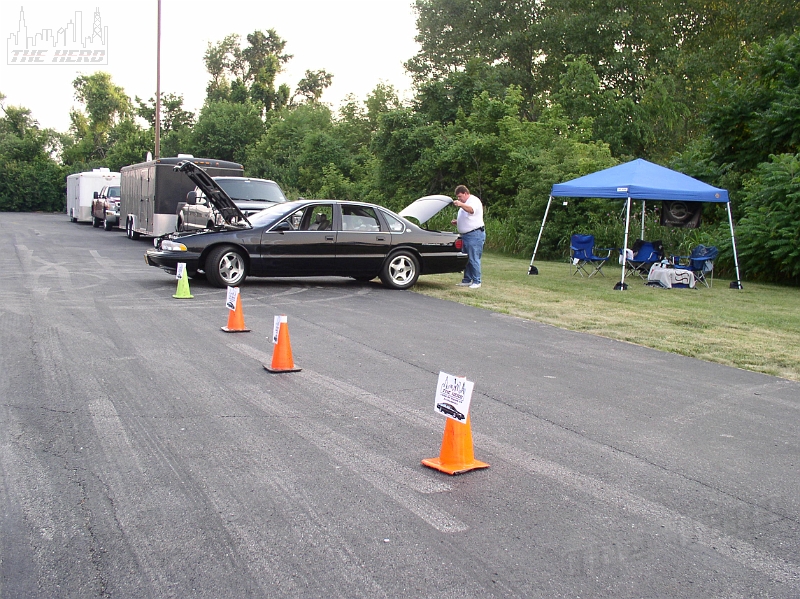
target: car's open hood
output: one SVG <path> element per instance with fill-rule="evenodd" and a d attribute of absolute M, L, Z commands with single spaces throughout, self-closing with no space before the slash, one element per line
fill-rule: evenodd
<path fill-rule="evenodd" d="M 411 217 L 417 220 L 421 224 L 425 223 L 447 206 L 452 206 L 453 199 L 444 195 L 430 195 L 418 199 L 398 213 L 403 217 Z"/>
<path fill-rule="evenodd" d="M 202 168 L 188 160 L 178 163 L 173 169 L 183 172 L 195 183 L 215 209 L 219 212 L 227 224 L 241 227 L 244 224 L 252 226 L 246 217 L 224 190 Z"/>

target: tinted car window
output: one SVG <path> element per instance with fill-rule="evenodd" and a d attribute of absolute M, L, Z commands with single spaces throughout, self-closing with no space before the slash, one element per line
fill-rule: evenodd
<path fill-rule="evenodd" d="M 404 223 L 400 219 L 400 218 L 390 213 L 383 211 L 384 216 L 388 222 L 389 228 L 392 232 L 396 233 L 400 233 L 404 231 L 405 227 Z"/>
<path fill-rule="evenodd" d="M 370 207 L 347 205 L 342 205 L 342 231 L 352 231 L 373 232 L 380 231 L 380 224 L 374 209 Z"/>
<path fill-rule="evenodd" d="M 111 186 L 108 188 L 107 195 L 108 197 L 112 197 L 119 198 L 120 196 L 120 186 Z"/>

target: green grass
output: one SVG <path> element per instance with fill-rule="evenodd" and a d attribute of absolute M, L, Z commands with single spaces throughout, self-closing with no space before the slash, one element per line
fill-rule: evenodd
<path fill-rule="evenodd" d="M 710 289 L 701 285 L 696 289 L 666 289 L 647 287 L 640 278 L 626 278 L 629 290 L 615 292 L 614 285 L 620 280 L 621 266 L 609 263 L 603 269 L 605 277 L 597 275 L 589 279 L 572 274 L 567 262 L 535 262 L 540 274 L 534 276 L 528 275 L 528 260 L 485 253 L 482 262 L 482 288 L 476 291 L 454 286 L 461 279 L 459 274 L 425 276 L 421 278 L 414 289 L 418 293 L 550 324 L 557 327 L 599 335 L 661 350 L 785 378 L 800 382 L 800 289 L 745 282 L 742 290 L 729 289 L 729 280 L 715 279 Z"/>

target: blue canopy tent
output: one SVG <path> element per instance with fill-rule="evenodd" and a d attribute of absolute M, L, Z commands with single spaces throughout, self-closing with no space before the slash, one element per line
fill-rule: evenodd
<path fill-rule="evenodd" d="M 664 201 L 681 201 L 722 203 L 726 204 L 729 221 L 736 273 L 736 281 L 730 286 L 741 289 L 738 259 L 736 251 L 733 224 L 729 198 L 727 190 L 716 188 L 683 174 L 641 159 L 635 160 L 562 183 L 553 185 L 530 264 L 529 274 L 538 274 L 534 262 L 553 197 L 613 198 L 626 200 L 626 217 L 623 256 L 629 248 L 628 243 L 631 207 L 634 200 L 641 200 L 643 204 L 642 237 L 644 239 L 644 205 L 647 200 Z M 625 268 L 623 264 L 622 271 L 622 279 L 618 286 L 622 289 L 626 288 L 625 282 Z"/>

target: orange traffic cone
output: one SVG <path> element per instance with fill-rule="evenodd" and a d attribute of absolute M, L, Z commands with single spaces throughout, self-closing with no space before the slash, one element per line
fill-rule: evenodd
<path fill-rule="evenodd" d="M 236 299 L 235 310 L 229 310 L 229 314 L 227 326 L 221 328 L 222 331 L 230 333 L 239 332 L 250 332 L 250 329 L 246 328 L 245 326 L 241 302 L 240 295 L 236 295 Z"/>
<path fill-rule="evenodd" d="M 297 372 L 303 369 L 295 367 L 293 360 L 286 316 L 280 316 L 280 322 L 277 343 L 274 348 L 271 366 L 263 365 L 266 370 L 273 373 Z"/>
<path fill-rule="evenodd" d="M 453 475 L 463 473 L 475 469 L 488 468 L 489 464 L 474 459 L 470 420 L 469 414 L 465 423 L 459 422 L 451 418 L 447 418 L 439 458 L 422 459 L 422 464 L 431 468 Z"/>

